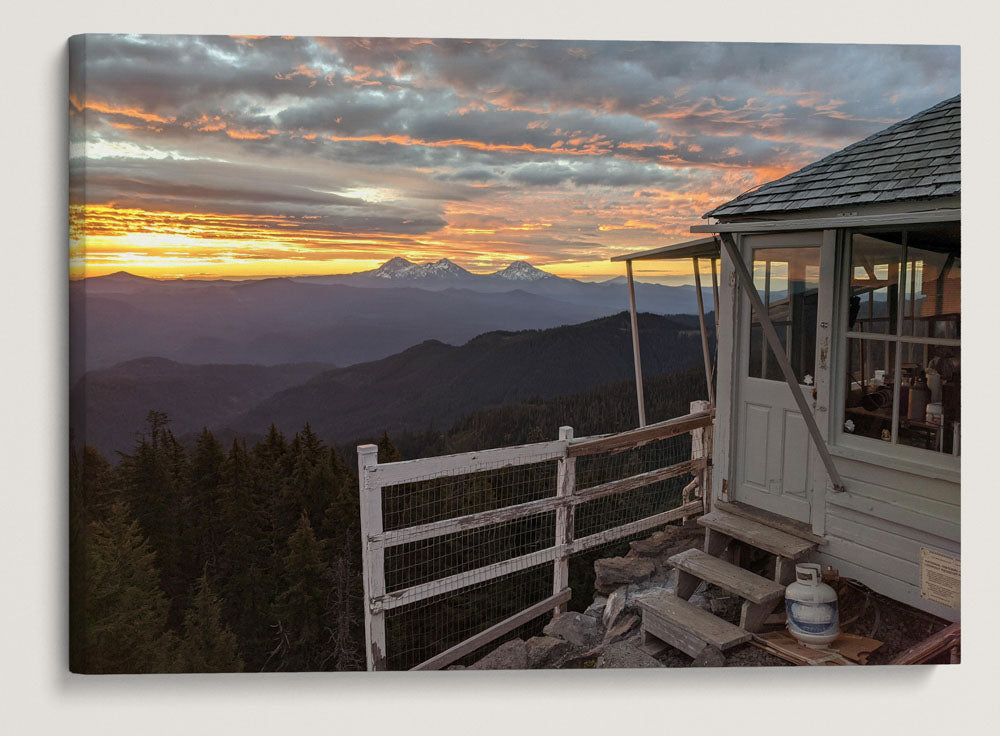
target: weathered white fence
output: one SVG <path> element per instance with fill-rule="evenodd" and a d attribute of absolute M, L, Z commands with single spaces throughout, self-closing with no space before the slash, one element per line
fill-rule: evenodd
<path fill-rule="evenodd" d="M 358 446 L 367 666 L 369 670 L 387 669 L 385 612 L 549 562 L 554 563 L 552 595 L 416 665 L 413 669 L 440 669 L 548 611 L 563 613 L 571 596 L 569 585 L 569 556 L 703 511 L 707 493 L 691 500 L 691 490 L 706 488 L 705 476 L 710 454 L 712 413 L 705 402 L 692 402 L 692 414 L 622 433 L 574 439 L 572 427 L 561 427 L 558 440 L 475 452 L 379 464 L 376 445 Z M 383 489 L 523 465 L 536 465 L 549 461 L 557 462 L 554 496 L 389 530 L 384 528 Z M 531 517 L 554 511 L 555 523 L 554 544 L 531 552 L 386 592 L 385 554 L 388 549 Z M 575 539 L 575 511 L 580 504 L 621 494 L 688 473 L 696 478 L 684 488 L 680 506 Z M 620 453 L 685 433 L 693 434 L 690 456 L 681 462 L 583 488 L 577 488 L 576 459 L 603 453 Z"/>

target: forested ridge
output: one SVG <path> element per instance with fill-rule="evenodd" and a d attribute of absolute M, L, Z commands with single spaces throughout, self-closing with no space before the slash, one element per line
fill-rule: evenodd
<path fill-rule="evenodd" d="M 152 410 L 133 447 L 113 464 L 92 447 L 70 447 L 70 655 L 72 671 L 93 673 L 351 670 L 364 668 L 363 624 L 358 486 L 353 445 L 332 448 L 307 425 L 290 437 L 272 427 L 265 437 L 253 443 L 238 437 L 224 446 L 206 429 L 185 446 L 173 435 L 167 415 Z M 380 462 L 556 438 L 558 425 L 573 424 L 577 436 L 635 427 L 634 383 L 624 382 L 569 396 L 532 400 L 466 415 L 445 432 L 430 430 L 402 435 L 358 440 L 378 442 Z M 703 376 L 695 369 L 646 381 L 650 422 L 686 413 L 690 401 L 704 394 Z M 590 584 L 586 576 L 573 586 Z"/>

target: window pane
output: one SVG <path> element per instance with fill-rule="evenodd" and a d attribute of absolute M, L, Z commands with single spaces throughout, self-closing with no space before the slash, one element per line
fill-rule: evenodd
<path fill-rule="evenodd" d="M 818 299 L 820 251 L 818 247 L 754 249 L 753 276 L 758 292 L 778 335 L 779 340 L 799 382 L 809 384 L 813 382 L 816 344 L 815 339 Z M 772 351 L 766 343 L 758 315 L 755 309 L 751 316 L 748 376 L 780 381 L 784 378 Z"/>
<path fill-rule="evenodd" d="M 900 345 L 902 378 L 901 382 L 899 443 L 950 454 L 954 452 L 960 421 L 960 352 L 959 347 L 905 343 Z"/>
<path fill-rule="evenodd" d="M 851 293 L 848 318 L 848 331 L 878 334 L 895 334 L 896 330 L 899 271 L 903 253 L 901 233 L 896 232 L 882 233 L 855 233 L 852 237 L 851 260 Z"/>
<path fill-rule="evenodd" d="M 847 338 L 847 366 L 844 421 L 844 431 L 851 434 L 869 437 L 890 442 L 892 433 L 893 383 L 894 378 L 896 343 L 884 340 Z"/>
<path fill-rule="evenodd" d="M 905 288 L 903 334 L 927 337 L 959 339 L 960 334 L 961 292 L 960 237 L 958 224 L 948 224 L 908 232 L 907 265 Z"/>

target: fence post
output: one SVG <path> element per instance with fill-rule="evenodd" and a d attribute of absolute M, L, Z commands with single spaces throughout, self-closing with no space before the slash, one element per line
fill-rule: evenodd
<path fill-rule="evenodd" d="M 702 427 L 691 431 L 692 440 L 691 451 L 691 459 L 694 460 L 703 458 L 707 461 L 710 457 L 710 428 Z M 706 470 L 702 469 L 696 474 L 697 482 L 703 505 L 703 512 L 707 513 L 709 506 L 710 489 L 707 485 Z M 711 406 L 710 402 L 705 400 L 690 401 L 689 409 L 690 413 L 707 412 Z M 684 503 L 688 502 L 690 497 L 682 499 Z M 687 522 L 687 516 L 683 521 Z"/>
<path fill-rule="evenodd" d="M 574 507 L 570 504 L 556 509 L 555 520 L 555 543 L 557 547 L 571 543 L 574 537 Z M 575 459 L 563 456 L 558 461 L 556 496 L 562 498 L 572 497 L 575 490 Z M 569 586 L 569 554 L 563 553 L 555 560 L 554 567 L 553 594 L 558 594 Z M 559 440 L 569 440 L 573 438 L 573 427 L 563 425 L 559 430 Z M 554 610 L 554 616 L 559 616 L 568 609 L 568 602 L 559 605 Z"/>
<path fill-rule="evenodd" d="M 381 597 L 385 592 L 384 561 L 384 548 L 372 549 L 368 543 L 372 535 L 383 533 L 382 494 L 375 472 L 378 462 L 378 445 L 369 444 L 357 446 L 363 565 L 364 609 L 367 670 L 384 670 L 386 662 L 385 655 L 386 643 L 385 616 L 380 603 L 373 607 L 373 599 Z"/>

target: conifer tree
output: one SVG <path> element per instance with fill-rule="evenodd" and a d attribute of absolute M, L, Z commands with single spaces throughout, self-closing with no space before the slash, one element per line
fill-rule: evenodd
<path fill-rule="evenodd" d="M 275 588 L 275 581 L 269 571 L 273 569 L 270 550 L 266 543 L 266 533 L 254 492 L 254 471 L 252 462 L 244 444 L 234 440 L 222 466 L 218 503 L 219 522 L 222 538 L 220 545 L 217 586 L 223 601 L 224 617 L 238 637 L 247 666 L 257 669 L 261 662 L 251 644 L 267 641 L 269 605 Z"/>
<path fill-rule="evenodd" d="M 329 627 L 328 656 L 322 664 L 324 669 L 338 671 L 363 669 L 364 660 L 360 643 L 363 638 L 363 590 L 359 564 L 355 564 L 350 543 L 345 539 L 339 555 L 330 563 L 331 597 L 327 616 Z"/>
<path fill-rule="evenodd" d="M 84 583 L 84 623 L 79 650 L 79 671 L 90 673 L 135 673 L 168 671 L 171 667 L 175 642 L 167 627 L 169 603 L 160 586 L 155 554 L 125 504 L 116 504 L 111 507 L 108 519 L 92 523 L 86 558 L 88 574 Z"/>
<path fill-rule="evenodd" d="M 305 671 L 320 669 L 329 658 L 329 630 L 325 621 L 330 590 L 330 571 L 325 559 L 325 548 L 317 539 L 307 516 L 303 513 L 294 532 L 288 541 L 289 552 L 284 559 L 283 588 L 275 603 L 274 612 L 281 638 L 277 652 L 278 669 Z"/>
<path fill-rule="evenodd" d="M 219 489 L 225 457 L 221 445 L 207 428 L 203 428 L 197 439 L 191 456 L 189 478 L 183 498 L 181 512 L 182 526 L 180 532 L 188 552 L 185 561 L 185 579 L 192 580 L 206 565 L 217 566 L 222 534 L 218 510 Z"/>
<path fill-rule="evenodd" d="M 388 437 L 387 431 L 384 431 L 378 442 L 378 462 L 383 463 L 394 462 L 403 460 L 402 456 Z"/>
<path fill-rule="evenodd" d="M 191 608 L 186 612 L 176 662 L 176 670 L 180 672 L 239 672 L 244 670 L 244 663 L 240 655 L 237 638 L 222 620 L 222 604 L 212 591 L 206 574 L 197 581 Z"/>
<path fill-rule="evenodd" d="M 184 576 L 183 565 L 184 549 L 178 545 L 181 520 L 183 481 L 187 474 L 185 453 L 168 428 L 169 419 L 164 412 L 150 411 L 147 416 L 147 431 L 138 438 L 136 446 L 131 455 L 123 455 L 118 470 L 124 500 L 133 511 L 142 531 L 157 554 L 165 592 L 174 603 L 171 613 L 174 623 L 179 621 L 180 608 L 177 604 L 187 592 L 190 581 Z"/>

